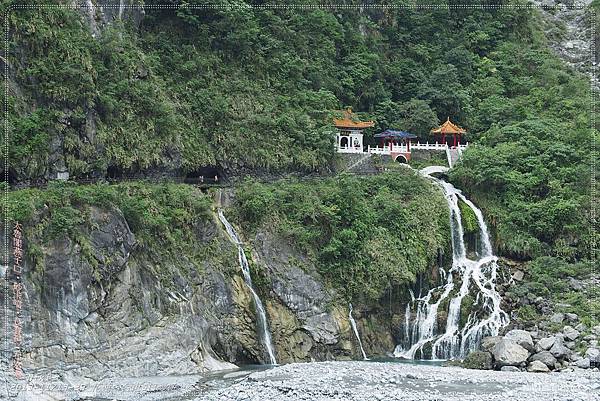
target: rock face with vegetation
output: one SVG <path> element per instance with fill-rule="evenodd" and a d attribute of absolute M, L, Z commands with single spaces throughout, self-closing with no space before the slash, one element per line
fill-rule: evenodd
<path fill-rule="evenodd" d="M 256 332 L 251 328 L 253 317 L 247 294 L 232 273 L 236 268 L 233 249 L 208 214 L 206 199 L 186 188 L 152 188 L 137 186 L 113 188 L 95 186 L 87 188 L 57 188 L 18 194 L 28 198 L 29 202 L 19 199 L 21 217 L 27 228 L 25 232 L 27 257 L 24 265 L 26 294 L 24 326 L 27 368 L 62 368 L 87 377 L 100 377 L 109 373 L 128 376 L 188 373 L 234 366 L 217 360 L 226 360 L 237 363 L 256 359 Z M 165 237 L 182 233 L 169 232 L 167 224 L 176 224 L 176 218 L 193 219 L 183 238 L 196 249 L 177 258 L 175 254 L 162 254 L 154 246 L 154 230 L 160 228 Z M 161 202 L 183 202 L 190 208 L 188 216 L 167 216 L 159 212 L 176 205 Z M 120 191 L 129 192 L 117 206 L 115 199 Z M 76 220 L 62 218 L 67 213 L 78 216 Z M 246 348 L 235 336 L 245 336 Z M 172 237 L 167 242 L 174 246 L 179 241 Z M 146 216 L 137 208 L 149 208 Z M 143 197 L 152 194 L 152 202 Z M 198 258 L 203 251 L 206 257 Z"/>
<path fill-rule="evenodd" d="M 255 311 L 251 296 L 243 282 L 236 251 L 214 214 L 211 197 L 190 186 L 174 184 L 73 185 L 57 183 L 44 190 L 22 190 L 10 193 L 13 215 L 24 224 L 26 241 L 24 326 L 27 369 L 68 369 L 74 374 L 95 378 L 111 375 L 129 376 L 181 374 L 265 361 L 264 349 L 257 335 Z M 344 253 L 369 251 L 354 248 L 366 243 L 408 240 L 416 248 L 426 250 L 416 233 L 387 231 L 366 197 L 384 181 L 396 182 L 397 193 L 383 192 L 377 196 L 381 219 L 402 201 L 413 212 L 404 216 L 411 219 L 421 216 L 415 230 L 430 230 L 426 240 L 436 248 L 445 246 L 448 213 L 423 213 L 431 207 L 424 200 L 442 196 L 436 188 L 408 171 L 404 181 L 393 175 L 361 179 L 348 177 L 325 182 L 318 180 L 265 185 L 250 182 L 242 186 L 224 209 L 239 221 L 254 284 L 266 307 L 278 362 L 342 359 L 353 358 L 360 354 L 348 320 L 348 302 L 355 302 L 355 317 L 370 354 L 384 355 L 395 346 L 394 311 L 382 308 L 378 301 L 385 298 L 397 305 L 405 292 L 392 292 L 415 280 L 417 273 L 426 276 L 436 257 L 425 252 L 409 259 L 422 264 L 410 264 L 398 254 L 387 262 L 370 265 L 378 275 L 362 284 L 348 282 L 360 272 L 344 266 L 322 264 L 327 256 L 316 253 L 322 249 Z M 344 188 L 354 187 L 355 211 L 349 210 Z M 290 204 L 269 204 L 274 190 Z M 342 225 L 344 242 L 331 236 L 327 246 L 325 232 L 337 233 Z M 370 240 L 350 242 L 355 235 L 372 236 Z M 357 211 L 372 223 L 368 232 Z M 360 285 L 370 297 L 361 298 Z M 330 194 L 320 192 L 326 188 L 334 189 Z M 413 191 L 400 191 L 409 184 Z M 250 216 L 262 216 L 260 223 Z"/>
<path fill-rule="evenodd" d="M 256 330 L 255 306 L 239 270 L 237 251 L 220 226 L 211 196 L 191 186 L 143 181 L 107 185 L 104 179 L 196 177 L 210 173 L 237 183 L 224 210 L 241 234 L 257 291 L 264 303 L 279 362 L 355 358 L 361 356 L 347 317 L 350 302 L 368 355 L 386 355 L 399 342 L 410 287 L 426 291 L 451 261 L 447 203 L 436 187 L 407 168 L 364 178 L 343 174 L 334 177 L 263 182 L 242 178 L 332 174 L 341 170 L 368 174 L 392 168 L 378 157 L 342 161 L 335 155 L 330 121 L 335 111 L 352 105 L 361 118 L 376 120 L 375 131 L 401 127 L 430 142 L 429 130 L 449 116 L 467 129 L 470 145 L 447 178 L 483 211 L 503 272 L 512 272 L 512 282 L 497 284 L 513 320 L 505 335 L 483 340 L 482 349 L 466 361 L 474 367 L 540 371 L 592 367 L 598 362 L 598 298 L 592 295 L 600 279 L 592 268 L 592 250 L 598 240 L 589 173 L 598 153 L 590 150 L 598 134 L 590 124 L 590 84 L 582 72 L 581 36 L 571 23 L 587 22 L 599 5 L 593 1 L 582 18 L 568 13 L 568 35 L 576 35 L 576 72 L 557 55 L 568 40 L 547 30 L 549 14 L 516 2 L 506 7 L 417 7 L 399 0 L 395 7 L 253 8 L 251 2 L 222 0 L 210 4 L 200 0 L 161 9 L 152 2 L 111 2 L 99 9 L 92 0 L 82 6 L 56 1 L 57 7 L 13 8 L 7 15 L 10 41 L 0 62 L 7 67 L 8 100 L 8 152 L 0 162 L 10 187 L 5 223 L 21 222 L 25 228 L 25 272 L 24 339 L 26 368 L 63 368 L 84 376 L 180 374 L 266 361 Z M 478 234 L 475 216 L 461 205 L 466 239 L 474 244 Z M 429 154 L 430 160 L 415 159 L 414 167 L 444 161 L 444 155 Z M 67 179 L 95 181 L 90 186 L 52 181 Z M 366 130 L 365 143 L 373 145 L 372 130 Z M 31 189 L 32 184 L 48 184 L 46 189 Z M 2 1 L 3 12 L 15 2 Z"/>

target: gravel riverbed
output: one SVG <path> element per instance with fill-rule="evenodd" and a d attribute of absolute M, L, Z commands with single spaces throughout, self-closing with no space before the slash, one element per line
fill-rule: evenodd
<path fill-rule="evenodd" d="M 566 373 L 539 374 L 522 372 L 508 372 L 469 370 L 461 368 L 390 363 L 364 362 L 323 362 L 317 363 L 284 365 L 265 371 L 253 373 L 243 380 L 221 389 L 198 396 L 195 400 L 327 400 L 443 400 L 447 401 L 456 400 L 600 400 L 600 373 L 581 371 Z"/>
<path fill-rule="evenodd" d="M 68 392 L 64 385 L 64 379 L 60 382 L 63 386 L 49 386 L 53 381 L 37 381 L 15 399 L 43 401 L 57 400 L 82 401 L 107 401 L 116 400 L 157 401 L 162 400 L 185 401 L 271 400 L 282 401 L 309 400 L 313 401 L 330 400 L 348 401 L 357 400 L 413 400 L 417 401 L 436 400 L 452 401 L 483 400 L 525 400 L 529 401 L 570 400 L 600 401 L 600 372 L 588 370 L 576 370 L 572 372 L 538 373 L 471 370 L 461 368 L 386 362 L 351 361 L 343 362 L 296 363 L 258 370 L 237 370 L 201 376 L 158 377 L 154 378 L 114 378 L 98 382 L 94 382 L 70 378 Z M 45 390 L 39 385 L 45 382 Z"/>

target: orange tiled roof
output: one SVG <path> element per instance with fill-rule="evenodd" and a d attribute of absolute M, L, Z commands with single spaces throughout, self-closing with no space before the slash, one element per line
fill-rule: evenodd
<path fill-rule="evenodd" d="M 366 129 L 364 128 L 374 127 L 375 123 L 374 121 L 365 121 L 367 122 L 359 121 L 353 121 L 354 114 L 352 112 L 351 108 L 347 108 L 344 112 L 344 115 L 342 119 L 338 119 L 334 118 L 333 121 L 336 128 L 349 128 Z"/>
<path fill-rule="evenodd" d="M 443 123 L 440 127 L 430 130 L 432 134 L 461 134 L 466 133 L 466 130 L 456 125 L 450 121 L 448 116 L 447 121 Z"/>

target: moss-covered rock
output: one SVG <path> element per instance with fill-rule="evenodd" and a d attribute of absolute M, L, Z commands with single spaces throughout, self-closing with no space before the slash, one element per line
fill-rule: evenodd
<path fill-rule="evenodd" d="M 461 366 L 471 369 L 491 370 L 493 366 L 493 360 L 491 352 L 481 351 L 474 351 L 469 353 L 466 358 L 462 361 Z"/>

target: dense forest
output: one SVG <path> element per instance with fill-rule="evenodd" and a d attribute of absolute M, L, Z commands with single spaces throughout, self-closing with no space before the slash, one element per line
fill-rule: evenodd
<path fill-rule="evenodd" d="M 9 178 L 11 184 L 45 181 L 66 170 L 72 178 L 135 174 L 185 175 L 211 165 L 227 176 L 329 172 L 335 160 L 330 120 L 335 111 L 350 106 L 362 116 L 378 122 L 370 134 L 389 127 L 405 129 L 429 141 L 429 130 L 449 116 L 468 130 L 469 149 L 449 177 L 453 183 L 467 193 L 483 210 L 501 255 L 527 260 L 545 257 L 548 265 L 589 261 L 597 232 L 593 222 L 591 187 L 591 161 L 598 158 L 591 145 L 598 132 L 590 128 L 592 100 L 588 78 L 572 70 L 549 49 L 548 40 L 561 35 L 560 28 L 545 25 L 536 9 L 519 2 L 489 1 L 486 7 L 465 7 L 439 2 L 440 7 L 418 7 L 407 1 L 391 1 L 392 7 L 326 7 L 268 8 L 273 2 L 247 2 L 236 0 L 209 2 L 194 0 L 185 3 L 173 1 L 167 9 L 153 8 L 150 0 L 142 16 L 136 8 L 103 10 L 114 18 L 105 23 L 91 21 L 85 8 L 18 8 L 7 14 L 11 37 L 4 62 L 9 70 Z M 317 248 L 326 245 L 319 257 L 334 271 L 349 263 L 360 270 L 357 260 L 336 259 L 336 236 L 348 236 L 363 246 L 377 233 L 361 231 L 361 219 L 375 218 L 364 204 L 358 211 L 356 227 L 340 227 L 316 216 L 307 228 L 300 227 L 316 197 L 293 185 L 270 188 L 250 183 L 241 196 L 240 220 L 251 226 L 275 208 L 251 208 L 249 196 L 265 199 L 284 197 L 290 203 L 276 212 L 304 245 Z M 325 181 L 310 190 L 322 196 L 343 196 L 341 188 L 354 189 L 361 187 L 352 182 Z M 375 198 L 392 205 L 390 193 L 378 193 Z M 326 244 L 314 240 L 322 235 L 330 235 Z M 389 241 L 403 240 L 392 230 Z M 369 196 L 357 189 L 359 200 Z M 328 213 L 326 201 L 319 213 Z M 298 1 L 297 6 L 317 3 Z M 12 2 L 2 1 L 3 10 Z"/>

